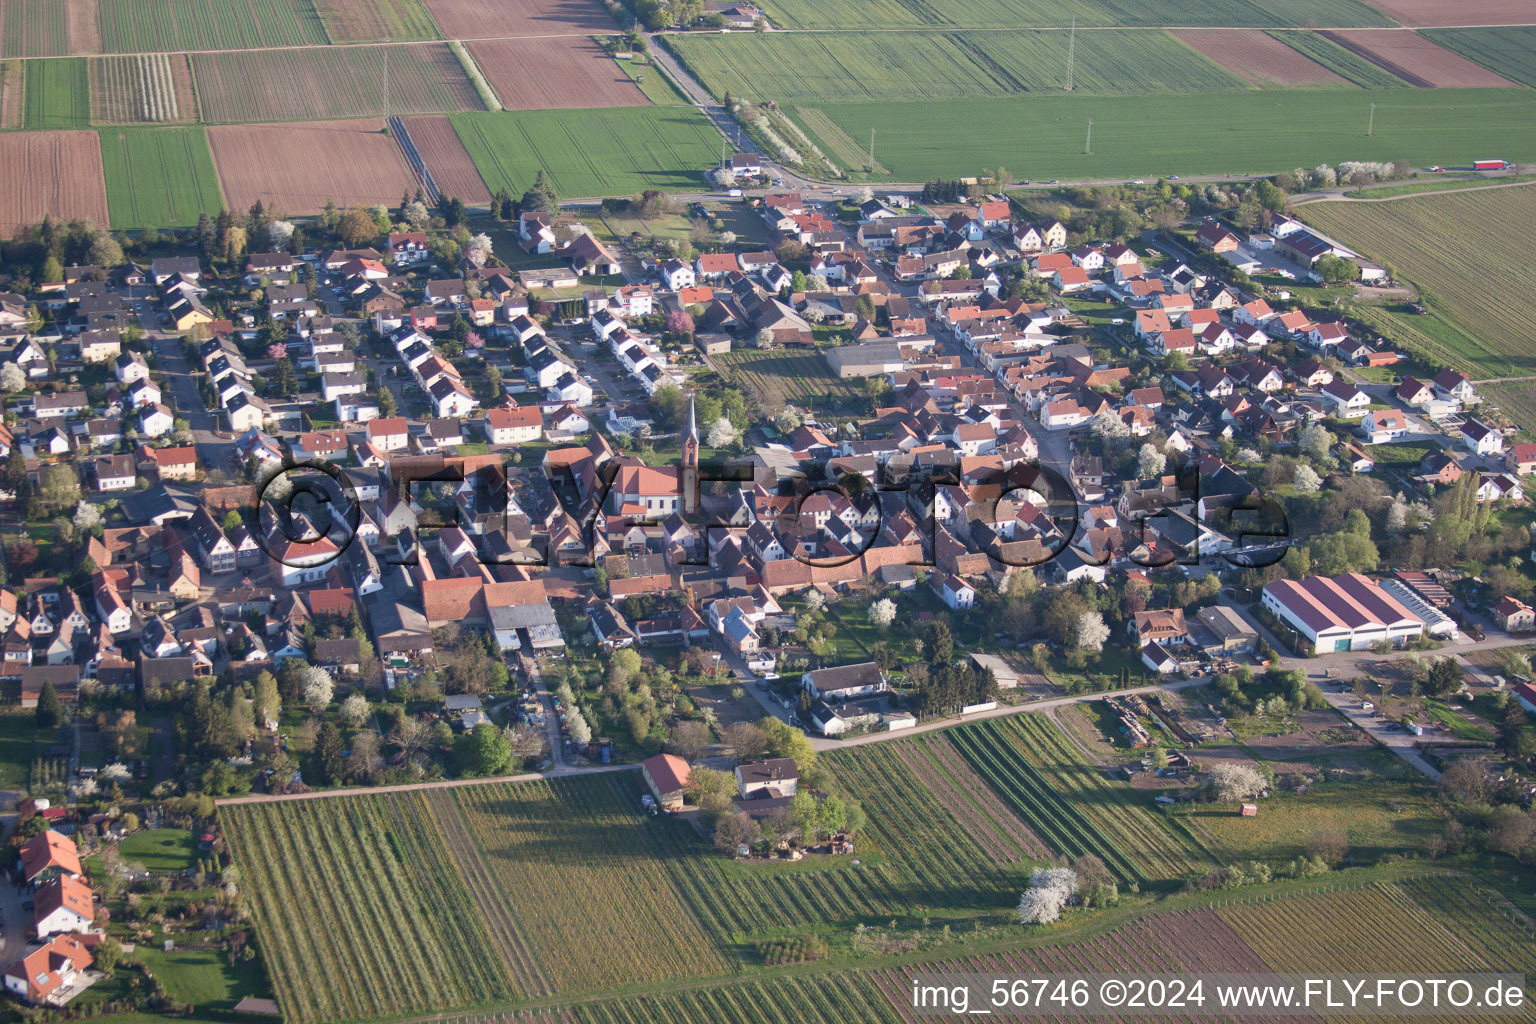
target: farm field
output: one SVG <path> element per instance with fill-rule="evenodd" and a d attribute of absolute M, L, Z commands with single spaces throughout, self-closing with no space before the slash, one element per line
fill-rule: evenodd
<path fill-rule="evenodd" d="M 1523 0 L 1467 0 L 1454 4 L 1447 4 L 1440 0 L 1366 0 L 1395 20 L 1406 26 L 1489 25 L 1512 25 L 1531 24 L 1536 17 L 1530 5 Z"/>
<path fill-rule="evenodd" d="M 270 210 L 297 215 L 319 213 L 330 201 L 341 207 L 398 203 L 401 194 L 412 192 L 418 184 L 393 138 L 385 133 L 380 119 L 285 124 L 213 126 L 207 130 L 224 196 L 232 208 L 246 209 L 260 199 Z"/>
<path fill-rule="evenodd" d="M 945 735 L 972 767 L 1010 804 L 1049 846 L 1072 857 L 1095 852 L 1120 879 L 1156 880 L 1182 876 L 1199 868 L 1206 858 L 1193 850 L 1193 839 L 1154 811 L 1150 796 L 1109 780 L 1099 766 L 1089 763 L 1056 724 L 1035 715 L 1017 715 L 947 731 Z"/>
<path fill-rule="evenodd" d="M 334 43 L 404 41 L 434 39 L 439 35 L 421 0 L 314 0 L 315 7 L 330 41 Z"/>
<path fill-rule="evenodd" d="M 230 4 L 212 0 L 104 0 L 99 15 L 104 49 L 108 52 L 149 52 L 318 45 L 329 41 L 311 0 L 252 0 L 248 3 Z"/>
<path fill-rule="evenodd" d="M 875 158 L 888 167 L 893 180 L 915 181 L 969 174 L 1000 164 L 1026 178 L 1158 177 L 1169 174 L 1237 174 L 1351 159 L 1465 165 L 1470 156 L 1491 152 L 1510 160 L 1536 160 L 1536 135 L 1511 131 L 1511 126 L 1536 121 L 1536 95 L 1524 90 L 1365 90 L 1344 92 L 1317 89 L 1248 91 L 1209 96 L 1196 103 L 1172 104 L 1158 96 L 1116 98 L 1058 94 L 1003 98 L 986 104 L 910 101 L 901 105 L 871 102 L 816 105 L 853 139 L 868 138 L 871 127 L 878 130 Z M 1086 119 L 1093 118 L 1092 155 L 1084 155 Z M 1377 103 L 1373 137 L 1363 135 L 1372 102 Z M 1148 123 L 1158 123 L 1163 131 L 1149 136 Z"/>
<path fill-rule="evenodd" d="M 1355 0 L 1293 0 L 1284 4 L 1266 4 L 1259 0 L 1151 0 L 1145 4 L 1127 0 L 978 0 L 974 2 L 903 0 L 771 0 L 763 5 L 775 27 L 802 29 L 840 29 L 920 27 L 926 25 L 988 29 L 1038 27 L 1066 28 L 1075 17 L 1077 26 L 1187 26 L 1279 27 L 1295 25 L 1340 26 L 1386 26 L 1392 22 L 1376 8 Z"/>
<path fill-rule="evenodd" d="M 473 42 L 466 45 L 505 109 L 524 110 L 645 105 L 650 101 L 616 61 L 587 37 L 553 39 L 528 38 Z"/>
<path fill-rule="evenodd" d="M 0 130 L 19 128 L 23 125 L 25 113 L 25 72 L 26 62 L 18 60 L 0 60 Z"/>
<path fill-rule="evenodd" d="M 99 131 L 109 207 L 114 227 L 128 229 L 195 225 L 201 213 L 215 214 L 225 207 L 205 132 L 201 126 L 159 128 L 112 128 Z"/>
<path fill-rule="evenodd" d="M 446 43 L 401 47 L 369 46 L 327 47 L 198 54 L 192 56 L 204 120 L 211 122 L 277 121 L 382 116 L 386 101 L 385 71 L 388 75 L 387 98 L 389 112 L 396 115 L 463 111 L 483 109 L 475 89 Z"/>
<path fill-rule="evenodd" d="M 1427 305 L 1465 331 L 1426 355 L 1438 357 L 1475 378 L 1536 374 L 1536 354 L 1528 344 L 1529 325 L 1536 316 L 1536 297 L 1524 283 L 1527 271 L 1516 261 L 1499 258 L 1498 253 L 1525 251 L 1536 220 L 1536 188 L 1521 187 L 1412 197 L 1385 203 L 1320 202 L 1300 208 L 1305 219 L 1369 256 L 1390 261 L 1401 275 L 1424 291 Z M 1431 318 L 1406 317 L 1409 324 Z"/>
<path fill-rule="evenodd" d="M 33 57 L 62 55 L 69 52 L 66 5 L 56 0 L 0 0 L 0 57 Z"/>
<path fill-rule="evenodd" d="M 489 204 L 491 196 L 448 117 L 444 114 L 403 118 L 402 121 L 424 164 L 443 194 L 459 198 L 472 205 Z"/>
<path fill-rule="evenodd" d="M 1298 87 L 1318 85 L 1346 86 L 1352 84 L 1347 79 L 1281 41 L 1277 36 L 1256 29 L 1247 31 L 1189 30 L 1173 32 L 1175 37 L 1255 86 L 1281 86 Z"/>
<path fill-rule="evenodd" d="M 1479 385 L 1478 389 L 1485 399 L 1498 406 L 1507 418 L 1522 428 L 1522 440 L 1528 441 L 1536 439 L 1536 388 L 1532 380 Z"/>
<path fill-rule="evenodd" d="M 823 356 L 818 353 L 733 348 L 732 352 L 709 357 L 713 363 L 736 376 L 757 395 L 764 408 L 777 409 L 787 402 L 794 404 L 820 406 L 829 399 L 855 398 L 863 394 L 854 384 L 833 375 Z"/>
<path fill-rule="evenodd" d="M 1422 177 L 1399 184 L 1353 190 L 1345 193 L 1347 197 L 1357 199 L 1368 199 L 1425 194 L 1447 191 L 1458 191 L 1483 187 L 1497 187 L 1536 180 L 1536 175 L 1512 175 L 1502 174 L 1498 176 L 1478 175 L 1470 177 L 1434 178 Z"/>
<path fill-rule="evenodd" d="M 1425 32 L 1430 39 L 1509 79 L 1531 86 L 1536 86 L 1536 27 L 1489 29 L 1457 29 Z"/>
<path fill-rule="evenodd" d="M 233 854 L 249 882 L 253 914 L 261 931 L 264 956 L 285 1019 L 296 1022 L 374 1017 L 507 1000 L 518 994 L 494 956 L 463 954 L 488 948 L 484 927 L 458 874 L 443 869 L 449 857 L 419 794 L 388 794 L 324 801 L 232 806 L 220 811 Z M 327 963 L 328 984 L 312 985 L 314 964 Z"/>
<path fill-rule="evenodd" d="M 452 835 L 461 830 L 490 875 L 524 939 L 556 992 L 580 991 L 725 973 L 730 967 L 690 908 L 670 885 L 666 865 L 653 844 L 651 821 L 639 813 L 639 776 L 627 773 L 591 778 L 466 787 L 432 793 L 427 799 L 455 851 L 465 848 Z M 452 801 L 453 813 L 445 813 L 442 802 Z"/>
<path fill-rule="evenodd" d="M 0 134 L 0 179 L 9 184 L 0 191 L 0 232 L 8 236 L 19 226 L 37 223 L 46 213 L 65 220 L 88 220 L 101 227 L 109 224 L 106 186 L 103 177 L 101 152 L 96 133 L 88 131 L 43 131 Z"/>
<path fill-rule="evenodd" d="M 1411 85 L 1422 88 L 1480 88 L 1513 86 L 1512 82 L 1436 44 L 1431 40 L 1416 33 L 1386 30 L 1327 31 L 1325 37 L 1375 64 Z"/>
<path fill-rule="evenodd" d="M 646 106 L 564 111 L 483 112 L 452 115 L 452 122 L 488 188 L 506 187 L 517 196 L 529 187 L 541 168 L 548 172 L 562 198 L 637 194 L 647 188 L 679 192 L 699 187 L 703 170 L 719 160 L 719 136 L 695 108 Z"/>
<path fill-rule="evenodd" d="M 27 61 L 24 124 L 28 130 L 47 130 L 84 128 L 90 125 L 90 92 L 86 61 L 82 57 Z"/>
<path fill-rule="evenodd" d="M 152 54 L 89 59 L 90 116 L 94 124 L 160 123 L 198 120 L 198 103 L 187 54 Z"/>
<path fill-rule="evenodd" d="M 1406 87 L 1408 83 L 1357 53 L 1340 45 L 1319 32 L 1303 31 L 1287 31 L 1270 33 L 1279 41 L 1331 69 L 1354 84 L 1363 88 L 1393 88 Z"/>
<path fill-rule="evenodd" d="M 597 0 L 423 0 L 444 38 L 465 40 L 519 36 L 552 36 L 594 33 L 615 33 L 619 28 Z"/>
<path fill-rule="evenodd" d="M 719 99 L 726 93 L 788 104 L 817 104 L 830 95 L 848 100 L 916 100 L 950 98 L 985 98 L 1044 90 L 1061 90 L 1067 79 L 1067 54 L 1056 31 L 931 34 L 886 32 L 806 34 L 741 33 L 668 37 L 667 44 Z M 1247 84 L 1165 31 L 1088 31 L 1078 35 L 1074 58 L 1074 87 L 1083 93 L 1209 92 L 1247 89 Z"/>

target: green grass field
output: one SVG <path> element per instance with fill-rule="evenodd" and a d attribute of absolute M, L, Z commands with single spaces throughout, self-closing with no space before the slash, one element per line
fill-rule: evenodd
<path fill-rule="evenodd" d="M 1495 177 L 1423 178 L 1398 184 L 1361 189 L 1346 193 L 1347 197 L 1370 199 L 1461 190 L 1472 188 L 1505 185 L 1536 180 L 1536 175 L 1512 175 Z"/>
<path fill-rule="evenodd" d="M 68 37 L 66 5 L 56 0 L 5 0 L 0 5 L 0 57 L 30 57 L 62 55 L 68 52 Z"/>
<path fill-rule="evenodd" d="M 771 0 L 763 5 L 772 23 L 777 27 L 839 29 L 945 26 L 977 28 L 1067 27 L 1075 17 L 1077 26 L 1197 26 L 1272 27 L 1295 26 L 1387 26 L 1393 23 L 1378 10 L 1356 0 L 1291 0 L 1283 4 L 1267 4 L 1259 0 L 1152 0 L 1143 4 L 1130 0 L 973 0 L 963 3 L 958 0 Z"/>
<path fill-rule="evenodd" d="M 25 127 L 31 130 L 76 129 L 89 127 L 90 122 L 90 102 L 88 68 L 86 60 L 81 57 L 29 61 L 25 81 Z"/>
<path fill-rule="evenodd" d="M 200 127 L 114 128 L 100 130 L 102 157 L 112 226 L 119 229 L 162 228 L 195 224 L 201 212 L 217 213 L 225 207 L 204 128 Z"/>
<path fill-rule="evenodd" d="M 1311 58 L 1362 88 L 1383 88 L 1406 87 L 1407 83 L 1355 53 L 1314 32 L 1304 31 L 1288 31 L 1270 33 L 1278 40 Z"/>
<path fill-rule="evenodd" d="M 703 184 L 703 169 L 714 166 L 719 158 L 719 136 L 696 108 L 644 107 L 454 114 L 451 120 L 483 180 L 493 192 L 502 186 L 519 195 L 531 185 L 540 169 L 547 170 L 562 198 L 631 195 L 649 188 L 671 191 L 694 189 Z"/>
<path fill-rule="evenodd" d="M 399 41 L 434 39 L 440 36 L 421 0 L 378 0 L 364 4 L 348 0 L 314 0 L 314 5 L 331 43 Z"/>
<path fill-rule="evenodd" d="M 24 790 L 28 783 L 32 764 L 34 737 L 36 731 L 35 716 L 30 712 L 0 716 L 0 790 Z"/>
<path fill-rule="evenodd" d="M 126 837 L 119 845 L 119 851 L 123 859 L 143 865 L 147 871 L 161 873 L 178 872 L 192 866 L 194 857 L 194 844 L 192 832 L 184 829 L 163 828 L 141 830 Z"/>
<path fill-rule="evenodd" d="M 709 357 L 723 371 L 728 370 L 756 393 L 764 408 L 776 410 L 786 402 L 819 407 L 829 401 L 858 398 L 862 393 L 856 385 L 833 375 L 824 357 L 820 353 L 734 348 L 730 353 Z"/>
<path fill-rule="evenodd" d="M 1526 270 L 1518 261 L 1490 259 L 1487 253 L 1528 251 L 1531 232 L 1536 228 L 1536 186 L 1432 195 L 1384 203 L 1316 203 L 1300 208 L 1305 219 L 1370 257 L 1391 262 L 1402 276 L 1415 283 L 1436 317 L 1402 317 L 1424 332 L 1435 331 L 1434 319 L 1443 318 L 1452 330 L 1427 334 L 1442 360 L 1478 379 L 1536 373 L 1536 355 L 1529 343 L 1529 325 L 1536 317 L 1536 294 L 1525 284 Z"/>
<path fill-rule="evenodd" d="M 1195 833 L 1209 837 L 1215 849 L 1224 850 L 1230 860 L 1258 859 L 1285 860 L 1305 853 L 1308 839 L 1319 829 L 1336 829 L 1347 835 L 1351 855 L 1363 862 L 1374 862 L 1386 855 L 1421 852 L 1424 840 L 1443 826 L 1426 785 L 1377 781 L 1328 784 L 1306 795 L 1288 794 L 1262 802 L 1258 818 L 1242 818 L 1235 804 L 1193 804 L 1182 807 L 1178 815 Z"/>
<path fill-rule="evenodd" d="M 1063 88 L 1067 74 L 1067 57 L 1058 32 L 1024 32 L 759 34 L 670 36 L 667 43 L 718 99 L 726 94 L 796 104 L 816 104 L 829 97 L 886 101 L 964 98 L 978 99 Z M 1075 90 L 1085 93 L 1212 92 L 1249 89 L 1249 85 L 1164 31 L 1083 32 L 1076 41 L 1073 68 Z"/>
<path fill-rule="evenodd" d="M 99 22 L 105 52 L 150 52 L 316 45 L 328 43 L 326 31 L 312 0 L 252 0 L 248 3 L 228 4 L 210 0 L 114 0 L 99 7 Z M 252 88 L 282 88 L 282 83 L 252 83 Z"/>
<path fill-rule="evenodd" d="M 1000 163 L 1027 178 L 1082 179 L 1255 172 L 1344 161 L 1409 159 L 1416 164 L 1465 164 L 1472 155 L 1490 152 L 1512 160 L 1536 160 L 1536 134 L 1513 130 L 1536 120 L 1536 94 L 1514 90 L 1337 90 L 1282 90 L 1226 93 L 1178 103 L 1161 96 L 1104 97 L 1057 95 L 1006 98 L 987 103 L 922 102 L 821 104 L 821 108 L 853 139 L 867 139 L 871 128 L 877 129 L 876 159 L 888 167 L 893 181 L 919 181 L 972 174 Z M 1365 136 L 1370 103 L 1377 103 L 1373 137 Z M 1093 119 L 1092 154 L 1084 154 L 1087 119 Z"/>
<path fill-rule="evenodd" d="M 633 61 L 614 61 L 636 83 L 647 98 L 654 104 L 663 106 L 688 104 L 688 100 L 656 63 L 639 63 Z"/>
<path fill-rule="evenodd" d="M 1491 69 L 1507 78 L 1531 86 L 1536 86 L 1536 26 L 1491 28 L 1431 30 L 1422 33 L 1437 43 Z"/>

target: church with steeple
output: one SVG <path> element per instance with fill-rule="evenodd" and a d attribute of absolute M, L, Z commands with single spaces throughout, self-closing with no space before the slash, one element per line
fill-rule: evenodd
<path fill-rule="evenodd" d="M 699 439 L 696 416 L 696 405 L 694 393 L 690 392 L 687 427 L 682 446 L 682 462 L 679 482 L 682 493 L 684 511 L 690 513 L 697 511 L 699 488 Z"/>

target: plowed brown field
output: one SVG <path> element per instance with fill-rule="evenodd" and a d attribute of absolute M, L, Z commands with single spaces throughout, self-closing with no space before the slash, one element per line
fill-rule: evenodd
<path fill-rule="evenodd" d="M 40 221 L 45 213 L 64 220 L 88 220 L 98 226 L 108 226 L 108 208 L 98 134 L 91 131 L 47 131 L 0 134 L 0 180 L 8 184 L 0 190 L 0 233 L 8 237 L 18 227 Z"/>
<path fill-rule="evenodd" d="M 472 42 L 467 46 L 506 109 L 551 109 L 629 106 L 649 103 L 642 91 L 606 53 L 587 37 L 520 39 Z"/>
<path fill-rule="evenodd" d="M 1312 85 L 1351 85 L 1348 81 L 1324 66 L 1260 30 L 1213 31 L 1181 30 L 1172 34 L 1221 66 L 1255 85 L 1307 86 Z"/>
<path fill-rule="evenodd" d="M 1536 24 L 1536 7 L 1526 0 L 1417 0 L 1365 0 L 1404 25 L 1419 27 L 1435 27 L 1497 25 L 1523 25 Z"/>
<path fill-rule="evenodd" d="M 423 162 L 443 195 L 459 198 L 471 205 L 489 204 L 491 196 L 447 115 L 402 118 L 403 122 Z"/>
<path fill-rule="evenodd" d="M 1455 88 L 1510 87 L 1515 84 L 1487 69 L 1441 47 L 1418 33 L 1399 30 L 1348 30 L 1322 32 L 1325 36 L 1415 86 L 1422 88 Z"/>
<path fill-rule="evenodd" d="M 381 118 L 354 121 L 217 126 L 208 128 L 208 136 L 225 196 L 232 209 L 246 209 L 259 199 L 270 209 L 286 214 L 314 214 L 332 200 L 341 208 L 356 205 L 397 205 L 401 195 L 417 188 L 417 181 L 392 137 L 384 133 Z"/>
<path fill-rule="evenodd" d="M 542 36 L 617 32 L 616 25 L 597 0 L 425 0 L 427 7 L 443 36 L 450 39 L 496 38 L 506 36 Z"/>

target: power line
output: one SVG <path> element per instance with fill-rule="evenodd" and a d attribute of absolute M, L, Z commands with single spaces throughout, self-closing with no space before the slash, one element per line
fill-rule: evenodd
<path fill-rule="evenodd" d="M 873 127 L 870 131 L 869 162 L 869 170 L 872 174 L 875 165 L 874 158 L 874 143 L 876 131 Z"/>
<path fill-rule="evenodd" d="M 1090 117 L 1087 121 L 1087 131 L 1084 151 L 1085 155 L 1091 155 L 1091 130 L 1093 125 L 1093 121 Z"/>
<path fill-rule="evenodd" d="M 1373 136 L 1374 118 L 1374 112 L 1376 108 L 1376 104 L 1371 102 L 1368 124 L 1367 138 Z"/>
<path fill-rule="evenodd" d="M 1072 91 L 1074 87 L 1073 83 L 1075 50 L 1075 15 L 1072 19 L 1071 32 L 1069 38 L 1069 49 L 1067 65 L 1067 74 L 1066 78 L 1065 91 Z"/>

